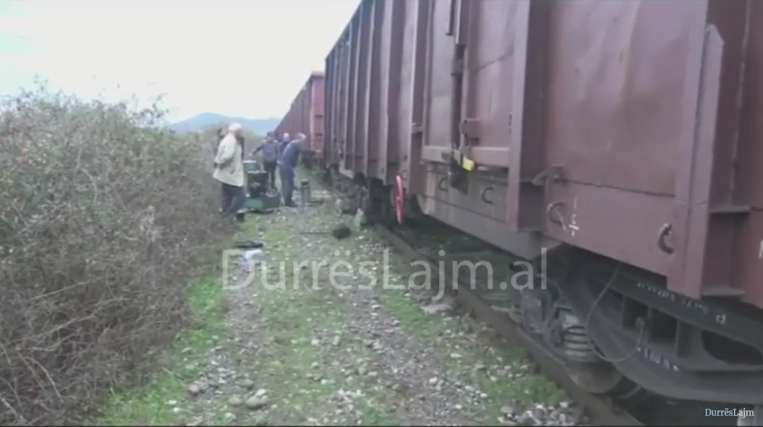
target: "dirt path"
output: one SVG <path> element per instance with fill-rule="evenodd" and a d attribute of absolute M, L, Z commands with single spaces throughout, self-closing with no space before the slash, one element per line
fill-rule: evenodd
<path fill-rule="evenodd" d="M 510 425 L 572 425 L 578 422 L 579 412 L 554 385 L 532 371 L 519 354 L 501 353 L 490 349 L 490 334 L 464 316 L 454 315 L 450 301 L 432 301 L 427 292 L 407 289 L 409 265 L 400 260 L 370 231 L 358 231 L 349 239 L 339 241 L 329 235 L 301 233 L 328 230 L 340 220 L 326 205 L 281 211 L 272 215 L 250 216 L 241 237 L 263 240 L 268 261 L 267 275 L 258 267 L 251 285 L 225 288 L 214 282 L 200 285 L 194 296 L 199 327 L 181 339 L 161 375 L 149 388 L 131 396 L 115 395 L 105 420 L 107 424 L 264 425 L 300 424 L 423 425 L 505 424 Z M 241 281 L 247 271 L 232 267 L 232 278 Z M 336 266 L 333 287 L 329 279 L 332 265 Z"/>

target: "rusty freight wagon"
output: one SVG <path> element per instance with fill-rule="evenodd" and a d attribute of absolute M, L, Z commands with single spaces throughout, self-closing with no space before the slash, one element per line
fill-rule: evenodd
<path fill-rule="evenodd" d="M 364 0 L 326 59 L 326 148 L 322 156 L 335 173 L 349 178 L 368 195 L 366 210 L 379 216 L 405 219 L 405 199 L 428 215 L 472 234 L 523 259 L 536 260 L 546 253 L 550 267 L 546 276 L 559 292 L 536 289 L 522 292 L 514 301 L 516 312 L 529 314 L 523 324 L 541 343 L 567 361 L 575 378 L 596 378 L 586 385 L 594 392 L 608 393 L 627 380 L 650 392 L 673 398 L 754 406 L 763 404 L 763 186 L 763 119 L 763 2 L 747 0 L 641 1 Z M 567 346 L 573 329 L 588 336 L 587 344 L 573 353 Z M 574 315 L 563 317 L 558 306 L 568 307 Z M 564 321 L 577 326 L 558 329 Z"/>
<path fill-rule="evenodd" d="M 289 133 L 292 137 L 297 133 L 304 133 L 307 139 L 307 143 L 303 150 L 301 157 L 305 165 L 312 166 L 313 159 L 322 159 L 322 155 L 324 135 L 323 125 L 324 93 L 324 72 L 317 71 L 312 73 L 293 101 L 289 110 L 277 127 L 276 132 L 280 134 Z"/>

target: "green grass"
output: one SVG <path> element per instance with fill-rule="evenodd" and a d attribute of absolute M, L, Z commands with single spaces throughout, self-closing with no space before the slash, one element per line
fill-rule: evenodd
<path fill-rule="evenodd" d="M 327 416 L 326 405 L 341 390 L 361 389 L 366 397 L 354 400 L 356 415 L 363 425 L 400 425 L 399 414 L 389 403 L 397 400 L 395 391 L 366 376 L 355 373 L 353 383 L 347 384 L 347 368 L 375 362 L 373 353 L 359 337 L 347 330 L 349 303 L 329 286 L 311 287 L 306 274 L 293 273 L 288 262 L 283 286 L 268 289 L 261 286 L 251 300 L 256 330 L 253 337 L 258 347 L 256 354 L 245 358 L 236 369 L 254 376 L 257 389 L 265 389 L 273 405 L 262 411 L 251 411 L 241 407 L 228 407 L 228 395 L 218 398 L 210 409 L 217 415 L 211 420 L 213 425 L 229 424 L 226 413 L 234 414 L 238 425 L 279 425 L 324 421 L 310 417 Z M 522 365 L 522 351 L 497 351 L 486 347 L 485 340 L 470 341 L 455 336 L 460 327 L 455 319 L 426 313 L 400 290 L 377 289 L 380 305 L 399 321 L 406 333 L 437 347 L 438 363 L 448 371 L 448 376 L 472 385 L 489 395 L 489 403 L 461 402 L 474 421 L 481 424 L 494 424 L 503 405 L 513 403 L 520 410 L 524 404 L 559 401 L 565 397 L 557 387 L 541 375 L 529 373 L 514 379 L 500 373 L 505 367 Z M 141 389 L 113 393 L 101 423 L 108 425 L 177 425 L 185 414 L 174 414 L 171 400 L 182 404 L 187 401 L 187 384 L 201 376 L 202 360 L 212 346 L 219 345 L 215 337 L 227 337 L 236 331 L 226 331 L 225 313 L 220 309 L 226 297 L 220 285 L 212 281 L 203 281 L 189 290 L 189 301 L 193 313 L 194 327 L 180 334 L 168 355 L 170 361 L 151 383 Z M 339 242 L 329 239 L 312 249 L 304 248 L 304 237 L 294 231 L 294 221 L 300 218 L 273 216 L 257 225 L 250 219 L 236 238 L 250 238 L 263 232 L 262 238 L 266 243 L 266 255 L 274 262 L 284 261 L 295 262 L 331 258 L 335 250 L 346 251 L 357 243 L 352 255 L 360 260 L 377 257 L 378 253 L 363 252 L 360 239 Z M 404 284 L 407 263 L 392 254 L 389 277 Z M 267 281 L 272 285 L 277 281 L 280 273 L 275 270 Z M 326 344 L 335 336 L 341 337 L 338 344 Z M 377 238 L 366 232 L 364 243 Z M 317 346 L 315 341 L 319 336 L 322 340 Z M 451 357 L 451 353 L 458 353 L 460 357 Z"/>
<path fill-rule="evenodd" d="M 565 395 L 557 386 L 543 375 L 529 372 L 516 378 L 497 377 L 492 367 L 521 366 L 525 358 L 525 352 L 520 349 L 497 350 L 491 347 L 484 347 L 484 340 L 478 340 L 483 345 L 451 351 L 440 351 L 438 358 L 441 363 L 449 369 L 451 376 L 476 386 L 497 403 L 491 406 L 487 405 L 487 411 L 483 413 L 474 413 L 475 420 L 492 425 L 501 414 L 501 405 L 511 402 L 515 403 L 519 409 L 540 402 L 551 404 L 565 399 Z M 432 341 L 443 335 L 458 329 L 459 325 L 451 318 L 425 313 L 419 304 L 413 301 L 398 290 L 381 289 L 379 293 L 380 299 L 386 309 L 397 318 L 401 325 L 407 332 L 424 340 Z M 406 262 L 393 255 L 390 260 L 390 277 L 408 277 Z M 451 353 L 456 353 L 461 357 L 455 358 L 451 357 Z M 479 365 L 487 369 L 474 369 Z"/>
<path fill-rule="evenodd" d="M 393 415 L 381 409 L 376 405 L 366 403 L 362 409 L 362 425 L 367 426 L 396 426 L 401 424 L 397 421 Z"/>
<path fill-rule="evenodd" d="M 301 274 L 297 278 L 292 272 L 288 262 L 284 277 L 286 284 L 276 289 L 260 288 L 255 299 L 261 323 L 259 329 L 264 350 L 257 357 L 253 368 L 257 376 L 258 386 L 267 390 L 269 398 L 289 406 L 277 411 L 271 411 L 270 418 L 265 420 L 261 416 L 240 411 L 243 423 L 290 424 L 312 421 L 310 417 L 322 412 L 322 407 L 342 389 L 346 387 L 344 375 L 335 361 L 346 358 L 355 359 L 369 356 L 369 350 L 345 330 L 345 303 L 325 284 L 317 288 L 310 286 L 309 275 Z M 272 262 L 287 261 L 300 262 L 300 236 L 295 234 L 290 223 L 286 221 L 268 225 L 263 237 L 266 242 L 279 242 L 269 246 L 267 253 Z M 363 425 L 385 425 L 394 424 L 394 418 L 373 400 L 384 397 L 381 392 L 366 391 L 368 400 L 359 408 Z M 315 345 L 316 331 L 327 333 L 320 345 Z M 280 272 L 273 273 L 268 282 L 274 285 Z M 339 336 L 339 344 L 335 346 L 324 341 L 333 341 L 334 336 Z M 332 253 L 326 248 L 315 256 L 324 256 Z M 364 378 L 358 378 L 357 386 L 362 386 Z M 252 234 L 254 229 L 247 227 L 247 233 Z"/>
<path fill-rule="evenodd" d="M 181 366 L 179 362 L 188 354 L 203 354 L 214 345 L 215 337 L 225 333 L 223 306 L 224 296 L 222 288 L 215 280 L 205 280 L 192 285 L 188 292 L 188 300 L 192 314 L 192 328 L 179 334 L 168 355 L 169 362 L 157 375 L 153 381 L 138 389 L 112 392 L 101 419 L 98 424 L 106 425 L 176 425 L 179 421 L 179 414 L 173 413 L 172 401 L 181 402 L 188 395 L 184 380 L 198 378 L 199 373 L 193 365 Z"/>

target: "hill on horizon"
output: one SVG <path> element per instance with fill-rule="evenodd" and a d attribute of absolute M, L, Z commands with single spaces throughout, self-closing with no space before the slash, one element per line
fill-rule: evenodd
<path fill-rule="evenodd" d="M 232 117 L 210 112 L 206 112 L 170 125 L 171 129 L 177 132 L 190 132 L 204 130 L 212 126 L 222 123 L 231 123 L 236 122 L 241 124 L 243 128 L 259 135 L 265 135 L 268 131 L 272 131 L 280 123 L 281 119 L 276 117 L 263 119 L 251 119 L 239 117 Z"/>

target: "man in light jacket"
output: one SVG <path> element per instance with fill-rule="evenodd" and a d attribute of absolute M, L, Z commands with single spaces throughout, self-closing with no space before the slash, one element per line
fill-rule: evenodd
<path fill-rule="evenodd" d="M 213 178 L 221 183 L 224 197 L 224 207 L 223 214 L 226 218 L 234 219 L 239 210 L 245 205 L 246 195 L 244 187 L 245 183 L 245 177 L 243 165 L 243 150 L 242 146 L 237 139 L 242 137 L 242 126 L 237 123 L 233 123 L 228 128 L 228 133 L 220 142 L 215 159 L 215 170 L 213 174 Z"/>
<path fill-rule="evenodd" d="M 228 126 L 224 126 L 217 129 L 215 141 L 211 144 L 213 156 L 216 156 L 218 150 L 221 142 L 228 132 Z M 221 205 L 220 212 L 222 212 L 227 208 L 225 192 L 223 190 L 221 193 Z"/>

